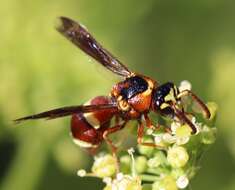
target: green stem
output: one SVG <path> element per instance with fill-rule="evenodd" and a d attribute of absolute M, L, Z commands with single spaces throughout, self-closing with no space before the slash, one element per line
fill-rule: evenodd
<path fill-rule="evenodd" d="M 161 168 L 149 168 L 148 167 L 147 172 L 155 175 L 159 175 L 163 173 L 170 173 L 167 169 Z"/>
<path fill-rule="evenodd" d="M 155 181 L 160 179 L 161 178 L 156 176 L 144 174 L 142 175 L 140 175 L 142 181 L 154 182 Z"/>

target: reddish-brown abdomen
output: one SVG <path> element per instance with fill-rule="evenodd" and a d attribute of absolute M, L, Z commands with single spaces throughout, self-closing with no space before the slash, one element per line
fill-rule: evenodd
<path fill-rule="evenodd" d="M 86 148 L 96 147 L 97 146 L 102 142 L 103 138 L 103 134 L 105 130 L 109 127 L 112 117 L 116 114 L 117 110 L 118 109 L 111 108 L 110 109 L 100 110 L 95 112 L 87 113 L 80 113 L 72 115 L 71 124 L 71 129 L 72 135 L 74 139 L 74 142 L 80 146 Z M 92 105 L 107 104 L 111 103 L 111 99 L 109 97 L 103 96 L 98 96 L 89 101 L 86 105 Z"/>
<path fill-rule="evenodd" d="M 112 118 L 115 113 L 117 113 L 117 109 L 116 108 L 114 109 L 111 108 L 109 109 L 97 111 L 92 113 L 95 119 L 96 118 L 99 122 L 100 124 L 104 123 Z M 111 99 L 109 98 L 111 97 L 103 96 L 98 96 L 90 100 L 89 104 L 91 105 L 108 104 L 112 103 Z"/>
<path fill-rule="evenodd" d="M 71 123 L 71 132 L 74 139 L 74 142 L 80 146 L 86 148 L 94 147 L 99 145 L 103 138 L 103 132 L 100 130 L 95 129 L 94 127 L 87 122 L 82 113 L 79 114 L 75 114 L 72 116 Z M 103 130 L 107 128 L 108 127 L 108 123 L 102 126 L 102 128 Z"/>

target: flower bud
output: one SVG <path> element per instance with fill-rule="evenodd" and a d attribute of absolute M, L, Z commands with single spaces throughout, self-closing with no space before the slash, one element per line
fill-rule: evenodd
<path fill-rule="evenodd" d="M 176 190 L 178 189 L 176 183 L 175 179 L 171 176 L 165 176 L 164 178 L 159 181 L 154 182 L 152 186 L 152 190 Z"/>
<path fill-rule="evenodd" d="M 161 165 L 166 163 L 167 159 L 166 161 L 166 157 L 165 155 L 162 151 L 158 151 L 156 152 L 155 152 L 153 157 L 148 160 L 148 164 L 147 162 L 149 168 L 156 168 Z"/>
<path fill-rule="evenodd" d="M 187 137 L 191 135 L 191 129 L 187 124 L 183 124 L 185 125 L 182 125 L 176 129 L 176 136 L 179 137 Z"/>
<path fill-rule="evenodd" d="M 77 171 L 77 175 L 80 177 L 85 177 L 87 173 L 84 169 L 81 169 Z"/>
<path fill-rule="evenodd" d="M 149 168 L 157 168 L 161 163 L 159 159 L 160 158 L 155 157 L 153 158 L 152 158 L 148 160 L 148 164 Z"/>
<path fill-rule="evenodd" d="M 191 131 L 192 131 L 190 127 L 186 124 L 183 125 L 177 128 L 175 133 L 176 137 L 176 143 L 179 145 L 186 144 L 189 140 L 191 135 Z"/>
<path fill-rule="evenodd" d="M 183 175 L 184 176 L 180 176 L 177 180 L 176 183 L 178 188 L 183 189 L 187 187 L 189 183 L 189 180 L 187 176 Z"/>
<path fill-rule="evenodd" d="M 167 159 L 171 166 L 175 168 L 184 167 L 187 162 L 189 158 L 189 156 L 185 148 L 181 146 L 175 146 L 171 148 L 170 147 L 167 153 Z"/>
<path fill-rule="evenodd" d="M 154 142 L 157 146 L 161 147 L 165 147 L 168 145 L 166 143 L 170 143 L 168 142 L 165 143 L 164 141 L 165 141 L 164 139 L 164 135 L 169 133 L 165 133 L 163 134 L 156 134 L 152 135 L 154 136 Z"/>
<path fill-rule="evenodd" d="M 168 133 L 164 133 L 162 136 L 162 140 L 167 143 L 170 144 L 172 144 L 176 142 L 176 137 Z"/>
<path fill-rule="evenodd" d="M 218 105 L 214 102 L 209 102 L 206 104 L 209 110 L 211 115 L 209 119 L 211 120 L 209 121 L 215 120 L 213 119 L 217 116 L 216 115 L 218 109 Z"/>
<path fill-rule="evenodd" d="M 151 156 L 154 150 L 154 147 L 142 145 L 140 143 L 138 146 L 138 152 L 139 150 L 140 154 L 145 155 L 149 157 Z M 147 138 L 145 137 L 143 141 L 147 143 L 154 143 L 152 139 L 151 138 Z"/>
<path fill-rule="evenodd" d="M 176 179 L 180 177 L 181 176 L 185 175 L 185 171 L 181 168 L 174 168 L 171 172 L 171 176 L 175 178 Z"/>
<path fill-rule="evenodd" d="M 128 155 L 124 155 L 120 157 L 120 163 L 121 171 L 124 173 L 130 173 L 131 171 L 131 166 L 132 162 L 130 156 Z"/>
<path fill-rule="evenodd" d="M 186 80 L 182 80 L 184 81 L 181 81 L 179 87 L 179 91 L 181 92 L 185 90 L 191 90 L 192 88 L 192 86 L 190 82 Z"/>
<path fill-rule="evenodd" d="M 97 176 L 102 178 L 107 177 L 113 176 L 117 170 L 116 165 L 117 167 L 116 159 L 112 156 L 110 154 L 106 154 L 106 155 L 95 158 L 95 161 L 92 167 L 92 172 Z"/>
<path fill-rule="evenodd" d="M 215 127 L 213 128 L 209 128 L 209 127 L 205 125 L 204 127 L 203 125 L 203 129 L 201 135 L 201 142 L 204 144 L 213 144 L 215 142 L 216 138 L 217 129 Z"/>
<path fill-rule="evenodd" d="M 136 156 L 135 163 L 135 168 L 137 173 L 142 173 L 146 171 L 147 167 L 147 158 L 143 156 L 138 156 L 137 158 Z"/>

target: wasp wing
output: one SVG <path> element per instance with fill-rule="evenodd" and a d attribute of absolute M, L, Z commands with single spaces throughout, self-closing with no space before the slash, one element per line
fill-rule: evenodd
<path fill-rule="evenodd" d="M 101 104 L 97 105 L 87 105 L 71 106 L 54 109 L 36 114 L 20 118 L 13 120 L 17 123 L 18 123 L 22 121 L 28 120 L 41 119 L 45 118 L 46 119 L 54 119 L 67 116 L 78 113 L 84 113 L 100 111 L 107 110 L 114 111 L 118 111 L 117 105 L 115 104 Z"/>
<path fill-rule="evenodd" d="M 59 24 L 56 28 L 59 32 L 87 54 L 89 55 L 95 59 L 105 67 L 111 71 L 115 73 L 124 77 L 128 77 L 133 73 L 131 72 L 130 72 L 126 66 L 125 66 L 119 61 L 109 52 L 100 45 L 92 36 L 86 29 L 85 27 L 69 18 L 63 17 L 59 17 L 60 24 L 59 22 Z"/>

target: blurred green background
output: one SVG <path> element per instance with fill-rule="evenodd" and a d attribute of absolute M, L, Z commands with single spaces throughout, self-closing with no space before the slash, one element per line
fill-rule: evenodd
<path fill-rule="evenodd" d="M 0 0 L 0 15 L 1 20 L 0 35 L 0 190 L 44 190 L 55 189 L 59 190 L 68 189 L 102 189 L 102 183 L 92 178 L 81 179 L 75 175 L 78 168 L 89 168 L 91 158 L 82 150 L 74 145 L 69 136 L 69 118 L 45 122 L 43 121 L 28 122 L 18 126 L 13 125 L 11 120 L 21 116 L 61 106 L 81 104 L 94 96 L 108 94 L 113 84 L 121 79 L 104 69 L 85 55 L 57 33 L 54 28 L 55 18 L 62 15 L 79 20 L 86 25 L 99 41 L 131 69 L 152 77 L 161 82 L 173 81 L 177 84 L 184 79 L 191 81 L 194 91 L 205 100 L 216 101 L 219 105 L 219 111 L 217 125 L 219 132 L 217 141 L 204 157 L 202 161 L 202 168 L 192 182 L 193 190 L 205 190 L 209 188 L 216 190 L 235 190 L 235 117 L 234 113 L 235 95 L 235 1 L 223 0 L 199 0 L 195 1 L 181 0 L 174 1 L 166 0 L 149 0 L 145 1 L 125 0 L 114 1 L 110 0 L 48 0 Z"/>

